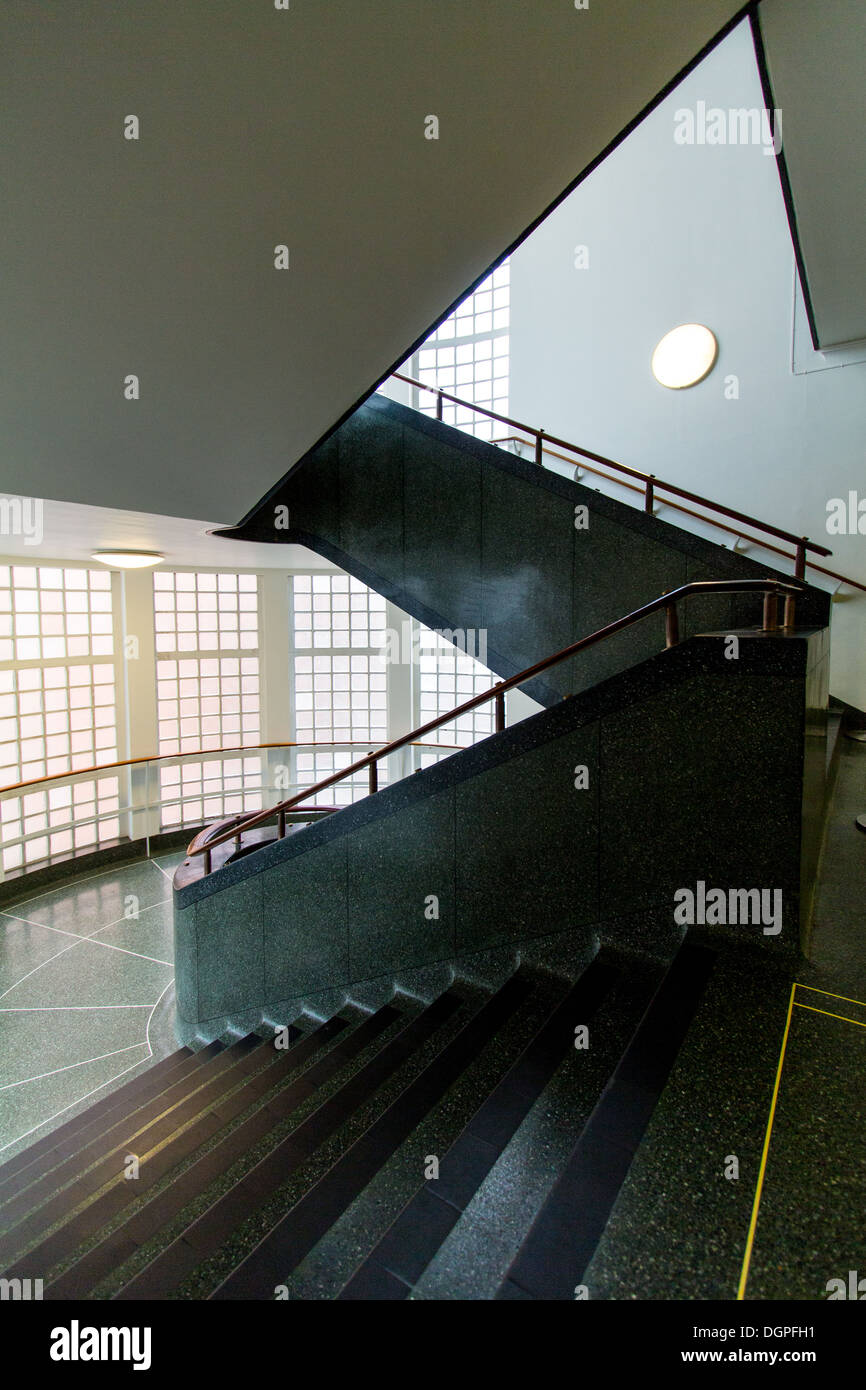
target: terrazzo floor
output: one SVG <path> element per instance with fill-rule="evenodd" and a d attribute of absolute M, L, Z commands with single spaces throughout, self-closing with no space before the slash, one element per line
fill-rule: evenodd
<path fill-rule="evenodd" d="M 183 856 L 178 853 L 73 877 L 51 889 L 22 897 L 0 911 L 0 1163 L 177 1047 L 172 1026 L 174 982 L 171 883 L 174 868 Z"/>

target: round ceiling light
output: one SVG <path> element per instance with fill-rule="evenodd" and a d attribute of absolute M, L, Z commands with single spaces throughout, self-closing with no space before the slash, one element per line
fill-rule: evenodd
<path fill-rule="evenodd" d="M 718 344 L 714 334 L 705 326 L 693 323 L 678 326 L 665 335 L 658 344 L 652 356 L 652 372 L 658 383 L 670 389 L 682 389 L 696 384 L 704 379 L 713 368 L 718 354 Z"/>
<path fill-rule="evenodd" d="M 108 566 L 126 569 L 136 569 L 156 566 L 164 560 L 164 555 L 153 552 L 122 550 L 100 550 L 92 553 L 91 558 Z"/>

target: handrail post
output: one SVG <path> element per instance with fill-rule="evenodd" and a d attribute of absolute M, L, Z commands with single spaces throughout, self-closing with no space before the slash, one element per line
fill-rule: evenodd
<path fill-rule="evenodd" d="M 802 580 L 805 578 L 806 558 L 806 544 L 809 538 L 805 536 L 798 542 L 796 553 L 795 564 L 795 577 Z"/>
<path fill-rule="evenodd" d="M 443 416 L 443 394 L 441 388 L 437 388 L 436 399 L 436 419 L 442 422 Z"/>
<path fill-rule="evenodd" d="M 644 510 L 648 514 L 652 514 L 654 505 L 654 487 L 655 475 L 650 475 L 647 479 L 646 483 L 645 502 Z"/>
<path fill-rule="evenodd" d="M 378 765 L 376 760 L 369 764 L 369 794 L 375 794 L 378 789 Z"/>
<path fill-rule="evenodd" d="M 535 463 L 539 466 L 543 466 L 543 450 L 544 429 L 536 430 L 535 457 Z"/>
<path fill-rule="evenodd" d="M 209 847 L 205 849 L 203 857 L 204 863 L 204 872 L 205 876 L 209 875 L 212 870 L 212 857 L 210 848 Z"/>
<path fill-rule="evenodd" d="M 286 813 L 284 809 L 281 809 L 278 815 L 278 838 L 284 838 L 286 831 Z"/>
<path fill-rule="evenodd" d="M 774 588 L 765 592 L 763 614 L 763 632 L 769 632 L 778 631 L 778 591 Z"/>
<path fill-rule="evenodd" d="M 785 598 L 783 617 L 783 628 L 788 629 L 793 629 L 795 625 L 796 601 L 796 595 L 788 594 Z"/>
<path fill-rule="evenodd" d="M 505 695 L 504 691 L 498 690 L 495 696 L 495 732 L 499 733 L 504 731 L 506 727 L 506 718 Z"/>
<path fill-rule="evenodd" d="M 676 601 L 665 606 L 666 647 L 668 649 L 679 644 L 680 639 L 679 630 L 678 611 Z"/>

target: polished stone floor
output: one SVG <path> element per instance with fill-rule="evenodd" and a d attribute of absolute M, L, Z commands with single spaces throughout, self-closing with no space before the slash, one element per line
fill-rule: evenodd
<path fill-rule="evenodd" d="M 0 1163 L 177 1046 L 173 1031 L 173 951 L 171 877 L 180 853 L 73 877 L 52 889 L 21 897 L 0 913 Z"/>

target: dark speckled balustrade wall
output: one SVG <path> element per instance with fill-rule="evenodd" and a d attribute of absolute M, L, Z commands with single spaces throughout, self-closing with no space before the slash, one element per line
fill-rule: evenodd
<path fill-rule="evenodd" d="M 321 447 L 308 454 L 242 525 L 225 535 L 274 542 L 298 541 L 321 553 L 431 628 L 487 630 L 487 665 L 500 676 L 509 676 L 670 590 L 694 579 L 759 578 L 782 573 L 545 469 L 380 396 L 373 396 Z M 599 645 L 525 689 L 544 705 L 566 693 L 583 689 L 657 652 L 664 644 L 664 618 L 659 614 Z M 759 623 L 761 599 L 753 595 L 690 599 L 681 614 L 681 634 L 737 629 Z M 811 588 L 800 602 L 799 624 L 822 628 L 829 620 L 829 595 Z M 289 507 L 289 529 L 275 529 L 276 507 Z M 575 506 L 588 508 L 588 529 L 575 529 Z"/>
<path fill-rule="evenodd" d="M 797 953 L 800 938 L 801 866 L 812 852 L 802 839 L 811 819 L 804 801 L 821 796 L 820 779 L 807 765 L 807 730 L 817 727 L 806 708 L 826 706 L 826 636 L 822 631 L 788 637 L 742 633 L 739 660 L 727 660 L 722 635 L 695 637 L 605 681 L 175 893 L 177 995 L 180 1036 L 216 1030 L 229 1019 L 248 1025 L 261 1015 L 363 982 L 560 931 L 584 933 L 652 954 L 668 952 L 684 930 L 674 923 L 674 892 L 703 880 L 708 887 L 782 889 L 784 908 L 783 930 L 774 937 L 755 925 L 715 928 L 728 938 L 757 942 L 771 952 Z M 589 769 L 589 788 L 575 789 L 575 768 Z M 432 895 L 438 900 L 438 919 L 424 913 Z"/>

